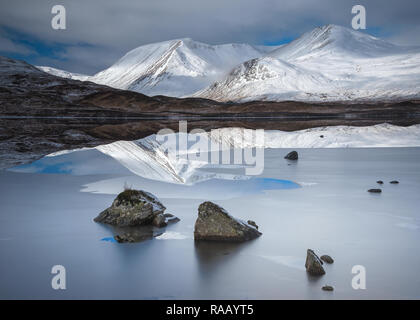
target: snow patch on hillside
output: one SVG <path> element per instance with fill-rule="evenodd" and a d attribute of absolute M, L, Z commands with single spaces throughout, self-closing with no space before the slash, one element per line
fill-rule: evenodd
<path fill-rule="evenodd" d="M 89 76 L 77 73 L 74 73 L 59 69 L 51 67 L 45 66 L 37 66 L 35 67 L 42 71 L 50 74 L 56 76 L 69 79 L 76 80 L 84 81 L 88 80 Z"/>

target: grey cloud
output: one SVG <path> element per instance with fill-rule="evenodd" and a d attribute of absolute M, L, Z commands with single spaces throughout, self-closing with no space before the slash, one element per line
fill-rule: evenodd
<path fill-rule="evenodd" d="M 4 52 L 21 54 L 24 55 L 34 54 L 36 52 L 32 50 L 32 49 L 18 43 L 16 43 L 9 39 L 1 35 L 0 36 L 0 51 Z"/>
<path fill-rule="evenodd" d="M 67 31 L 54 31 L 50 24 L 52 16 L 50 12 L 53 5 L 58 4 L 57 0 L 35 0 L 29 1 L 15 0 L 0 2 L 0 17 L 1 25 L 29 34 L 47 43 L 58 43 L 66 45 L 64 55 L 57 59 L 66 58 L 64 64 L 72 71 L 92 73 L 106 67 L 130 49 L 143 44 L 177 38 L 191 37 L 195 40 L 209 43 L 244 42 L 261 45 L 264 41 L 275 41 L 287 37 L 295 37 L 317 26 L 332 23 L 350 27 L 351 19 L 351 7 L 356 4 L 366 5 L 368 27 L 374 30 L 378 28 L 387 29 L 390 40 L 397 41 L 400 34 L 403 39 L 401 42 L 420 46 L 418 31 L 420 24 L 420 2 L 416 0 L 365 0 L 361 1 L 347 0 L 282 0 L 207 0 L 144 0 L 138 1 L 116 0 L 63 0 L 58 3 L 65 5 L 67 12 Z"/>

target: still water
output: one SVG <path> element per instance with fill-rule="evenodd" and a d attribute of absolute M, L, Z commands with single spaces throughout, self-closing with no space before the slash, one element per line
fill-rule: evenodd
<path fill-rule="evenodd" d="M 420 298 L 420 210 L 420 148 L 376 148 L 372 149 L 297 149 L 301 157 L 296 164 L 283 159 L 287 149 L 266 149 L 264 172 L 258 177 L 244 177 L 239 168 L 201 168 L 197 170 L 229 173 L 229 180 L 219 177 L 187 185 L 163 182 L 136 176 L 116 161 L 96 150 L 88 150 L 42 159 L 32 164 L 0 172 L 0 299 L 256 299 Z M 134 188 L 143 189 L 156 195 L 167 208 L 166 212 L 176 215 L 181 221 L 161 230 L 163 235 L 148 241 L 132 244 L 119 244 L 112 241 L 113 229 L 92 221 L 95 216 L 111 204 L 116 195 L 127 184 Z M 237 218 L 255 220 L 263 235 L 256 240 L 240 244 L 193 242 L 193 230 L 199 204 L 209 200 L 216 202 Z M 329 254 L 335 259 L 334 264 L 325 266 L 326 275 L 319 278 L 307 276 L 304 266 L 307 248 L 312 248 L 319 254 Z M 66 269 L 67 290 L 53 290 L 51 286 L 51 267 L 62 264 Z M 351 285 L 353 275 L 350 271 L 355 264 L 366 267 L 366 290 L 354 290 Z M 378 187 L 376 180 L 383 180 L 382 194 L 368 194 L 367 189 Z M 320 289 L 325 284 L 334 286 L 334 292 L 325 292 Z M 392 180 L 400 180 L 398 185 L 388 184 Z"/>

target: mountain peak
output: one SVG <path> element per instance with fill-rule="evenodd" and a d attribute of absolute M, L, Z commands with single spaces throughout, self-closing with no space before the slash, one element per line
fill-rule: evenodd
<path fill-rule="evenodd" d="M 329 24 L 315 28 L 289 43 L 276 48 L 261 47 L 237 43 L 214 45 L 202 43 L 187 37 L 144 45 L 130 51 L 110 67 L 87 79 L 90 81 L 118 88 L 135 91 L 150 95 L 165 95 L 178 97 L 197 96 L 219 100 L 262 99 L 282 100 L 291 99 L 315 101 L 327 99 L 336 100 L 345 100 L 361 97 L 402 95 L 411 96 L 418 93 L 418 78 L 412 77 L 413 71 L 409 65 L 418 70 L 419 50 L 397 46 L 360 31 L 334 24 Z M 57 74 L 57 70 L 42 68 L 48 72 Z M 73 76 L 63 72 L 59 73 L 65 77 Z M 377 74 L 378 82 L 371 81 Z M 397 69 L 401 77 L 394 76 Z M 406 61 L 408 54 L 410 59 Z"/>
<path fill-rule="evenodd" d="M 88 79 L 91 81 L 112 86 L 117 88 L 131 90 L 151 95 L 165 94 L 179 97 L 189 95 L 218 80 L 236 65 L 253 58 L 260 57 L 267 52 L 263 49 L 244 44 L 234 44 L 210 45 L 187 38 L 181 38 L 140 46 L 130 51 L 109 68 L 98 73 Z"/>
<path fill-rule="evenodd" d="M 329 54 L 333 52 L 342 56 L 376 57 L 389 54 L 399 50 L 397 46 L 375 37 L 368 34 L 338 25 L 330 24 L 318 27 L 304 34 L 295 40 L 273 51 L 270 55 L 274 57 L 286 60 L 295 59 L 301 59 L 305 56 L 310 55 L 317 55 Z"/>

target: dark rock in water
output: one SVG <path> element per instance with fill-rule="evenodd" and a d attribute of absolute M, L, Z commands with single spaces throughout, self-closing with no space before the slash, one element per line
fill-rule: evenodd
<path fill-rule="evenodd" d="M 250 220 L 248 220 L 247 223 L 252 226 L 254 226 L 258 231 L 258 226 L 254 221 Z"/>
<path fill-rule="evenodd" d="M 94 220 L 96 222 L 101 222 L 117 226 L 138 226 L 140 225 L 151 224 L 156 216 L 163 213 L 166 208 L 159 201 L 154 195 L 140 190 L 126 190 L 121 192 L 113 202 L 111 206 L 99 214 Z"/>
<path fill-rule="evenodd" d="M 166 219 L 164 215 L 163 214 L 159 214 L 155 216 L 153 220 L 153 225 L 157 227 L 163 227 L 167 225 Z"/>
<path fill-rule="evenodd" d="M 114 239 L 119 243 L 133 243 L 140 242 L 148 240 L 150 240 L 155 237 L 160 235 L 164 233 L 160 233 L 154 234 L 152 229 L 153 227 L 149 226 L 151 227 L 138 227 L 139 229 L 132 228 L 128 228 L 129 230 L 118 234 L 114 236 Z M 146 228 L 148 229 L 143 229 Z"/>
<path fill-rule="evenodd" d="M 385 183 L 381 180 L 375 181 L 379 184 L 381 184 Z"/>
<path fill-rule="evenodd" d="M 166 218 L 163 214 L 166 208 L 163 205 L 153 194 L 139 190 L 129 190 L 122 191 L 113 202 L 111 206 L 99 214 L 94 220 L 96 222 L 101 222 L 120 227 L 148 225 L 153 225 L 159 227 L 165 226 L 167 222 Z"/>
<path fill-rule="evenodd" d="M 177 217 L 172 217 L 174 218 L 167 219 L 167 224 L 172 223 L 176 223 L 180 221 L 181 220 Z"/>
<path fill-rule="evenodd" d="M 309 249 L 308 248 L 305 266 L 307 272 L 312 275 L 317 276 L 323 275 L 325 274 L 325 270 L 322 266 L 323 263 L 315 253 L 313 250 Z"/>
<path fill-rule="evenodd" d="M 293 151 L 289 153 L 283 158 L 290 160 L 298 160 L 298 153 L 295 151 Z"/>
<path fill-rule="evenodd" d="M 323 261 L 329 264 L 335 263 L 334 262 L 333 258 L 328 255 L 323 255 L 319 258 Z"/>
<path fill-rule="evenodd" d="M 399 184 L 399 181 L 394 180 L 389 183 L 393 184 Z"/>
<path fill-rule="evenodd" d="M 320 138 L 324 138 L 324 135 L 320 135 Z"/>
<path fill-rule="evenodd" d="M 368 192 L 373 193 L 380 193 L 383 191 L 380 189 L 369 189 Z"/>
<path fill-rule="evenodd" d="M 257 238 L 262 234 L 253 226 L 230 216 L 223 208 L 211 202 L 203 202 L 198 209 L 198 217 L 195 223 L 194 236 L 195 240 L 235 241 L 245 241 Z"/>
<path fill-rule="evenodd" d="M 129 234 L 123 234 L 121 235 L 115 235 L 114 238 L 118 243 L 131 243 L 138 242 Z"/>
<path fill-rule="evenodd" d="M 171 214 L 167 213 L 165 214 L 164 215 L 167 224 L 171 223 L 175 223 L 180 221 L 181 220 L 177 217 Z"/>
<path fill-rule="evenodd" d="M 322 287 L 322 290 L 327 291 L 333 291 L 334 289 L 332 286 L 326 285 Z"/>

